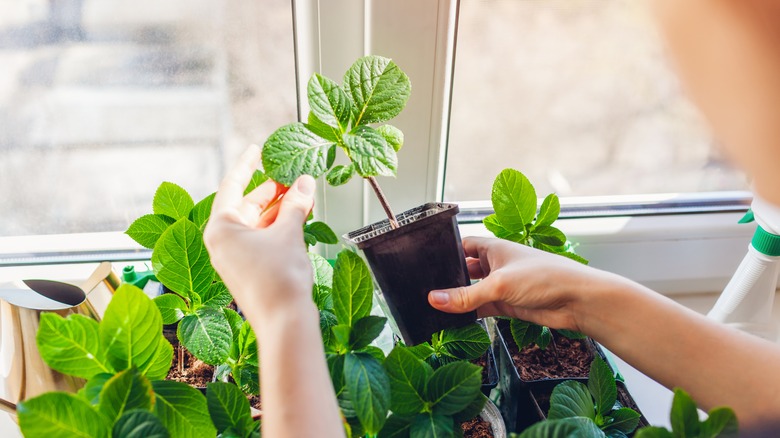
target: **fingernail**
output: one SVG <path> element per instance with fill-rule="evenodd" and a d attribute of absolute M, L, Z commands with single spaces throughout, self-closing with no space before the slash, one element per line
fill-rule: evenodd
<path fill-rule="evenodd" d="M 301 193 L 305 195 L 309 196 L 313 194 L 316 186 L 314 180 L 311 176 L 305 175 L 298 179 L 296 186 L 297 190 Z"/>
<path fill-rule="evenodd" d="M 449 295 L 447 292 L 439 291 L 432 291 L 430 294 L 432 302 L 439 305 L 445 305 L 449 303 Z"/>

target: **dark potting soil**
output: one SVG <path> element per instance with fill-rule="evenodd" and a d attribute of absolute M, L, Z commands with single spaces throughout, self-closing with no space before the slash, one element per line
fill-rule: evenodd
<path fill-rule="evenodd" d="M 514 364 L 521 378 L 526 381 L 555 378 L 588 377 L 590 366 L 593 359 L 593 354 L 586 344 L 587 340 L 569 339 L 554 332 L 553 337 L 554 341 L 544 351 L 534 344 L 524 347 L 520 352 L 512 337 L 507 333 L 504 337 Z"/>
<path fill-rule="evenodd" d="M 482 367 L 482 384 L 490 384 L 490 378 L 488 365 L 489 359 L 488 361 L 488 356 L 489 352 L 487 352 L 482 356 L 470 362 Z"/>
<path fill-rule="evenodd" d="M 494 435 L 490 423 L 478 416 L 473 419 L 465 422 L 461 424 L 461 428 L 463 431 L 464 438 L 492 438 Z"/>
<path fill-rule="evenodd" d="M 262 405 L 260 395 L 251 395 L 253 396 L 248 396 L 248 399 L 251 407 L 256 409 L 258 410 L 262 410 Z"/>
<path fill-rule="evenodd" d="M 179 372 L 179 355 L 178 348 L 174 348 L 174 355 L 172 365 L 166 378 L 168 380 L 175 380 L 189 385 L 195 387 L 205 387 L 212 381 L 214 373 L 214 367 L 203 362 L 197 359 L 187 350 L 183 348 L 184 368 L 183 372 Z"/>

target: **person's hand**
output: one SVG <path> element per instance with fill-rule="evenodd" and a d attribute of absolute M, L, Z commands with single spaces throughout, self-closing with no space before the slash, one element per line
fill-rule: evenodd
<path fill-rule="evenodd" d="M 260 148 L 253 145 L 244 152 L 236 165 L 224 178 L 215 197 L 211 215 L 204 234 L 204 240 L 214 266 L 246 316 L 252 320 L 285 305 L 296 306 L 310 301 L 313 279 L 311 266 L 304 243 L 302 227 L 313 205 L 315 182 L 309 175 L 301 177 L 288 189 L 271 180 L 266 181 L 244 197 L 243 193 L 260 161 Z"/>
<path fill-rule="evenodd" d="M 561 329 L 580 330 L 575 309 L 584 296 L 599 283 L 621 281 L 619 277 L 583 265 L 561 256 L 548 253 L 508 241 L 492 238 L 465 238 L 463 242 L 470 278 L 482 280 L 470 286 L 429 292 L 428 300 L 433 307 L 445 312 L 460 313 L 477 310 L 480 317 L 491 316 L 506 316 Z"/>

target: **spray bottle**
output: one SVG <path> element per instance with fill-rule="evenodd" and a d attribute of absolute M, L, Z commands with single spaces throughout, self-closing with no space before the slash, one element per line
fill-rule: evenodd
<path fill-rule="evenodd" d="M 751 209 L 739 223 L 746 223 L 755 221 L 758 225 L 747 253 L 733 276 L 707 317 L 770 340 L 776 340 L 776 326 L 772 318 L 772 309 L 780 271 L 780 208 L 755 195 Z"/>

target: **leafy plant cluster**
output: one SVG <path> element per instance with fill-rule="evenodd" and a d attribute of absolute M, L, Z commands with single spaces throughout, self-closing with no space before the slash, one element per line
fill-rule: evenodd
<path fill-rule="evenodd" d="M 485 354 L 490 345 L 490 339 L 485 329 L 478 323 L 473 323 L 462 327 L 446 329 L 432 335 L 431 341 L 422 343 L 412 347 L 408 347 L 409 351 L 435 369 L 446 364 L 457 361 L 471 361 L 479 358 Z"/>
<path fill-rule="evenodd" d="M 661 427 L 651 426 L 640 429 L 634 437 L 639 438 L 729 438 L 739 436 L 737 419 L 733 410 L 727 407 L 720 407 L 709 410 L 707 420 L 701 421 L 698 412 L 697 406 L 691 397 L 683 390 L 675 387 L 670 417 L 672 429 L 671 431 Z"/>
<path fill-rule="evenodd" d="M 124 284 L 116 291 L 101 323 L 76 313 L 65 318 L 53 313 L 43 313 L 36 341 L 42 357 L 51 368 L 65 374 L 86 379 L 87 383 L 78 393 L 50 392 L 25 400 L 18 405 L 19 424 L 25 436 L 75 437 L 212 437 L 217 435 L 239 437 L 259 437 L 259 424 L 252 419 L 246 396 L 234 385 L 219 383 L 210 384 L 206 396 L 196 389 L 182 383 L 164 380 L 172 361 L 173 348 L 162 334 L 162 316 L 154 304 L 139 288 Z"/>
<path fill-rule="evenodd" d="M 561 208 L 558 196 L 553 193 L 547 195 L 537 211 L 537 195 L 534 187 L 525 175 L 515 169 L 504 169 L 495 179 L 492 187 L 491 198 L 494 213 L 484 218 L 483 222 L 486 228 L 498 238 L 507 240 L 566 257 L 584 264 L 589 262 L 575 253 L 564 233 L 553 225 L 559 216 Z M 552 340 L 550 328 L 521 320 L 511 320 L 510 325 L 511 333 L 519 349 L 534 343 L 545 350 Z M 558 330 L 560 334 L 573 339 L 583 339 L 583 335 L 572 331 Z"/>

